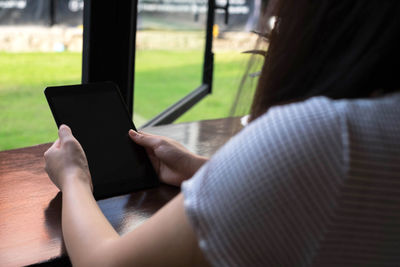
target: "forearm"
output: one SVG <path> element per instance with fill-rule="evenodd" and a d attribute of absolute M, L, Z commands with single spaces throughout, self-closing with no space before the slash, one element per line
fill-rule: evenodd
<path fill-rule="evenodd" d="M 46 170 L 54 184 L 62 191 L 62 228 L 64 240 L 69 255 L 74 266 L 130 266 L 134 263 L 139 266 L 175 266 L 179 264 L 183 266 L 193 266 L 192 262 L 203 259 L 192 255 L 202 255 L 197 243 L 196 237 L 185 215 L 182 195 L 180 195 L 159 211 L 149 220 L 134 231 L 122 237 L 118 235 L 101 212 L 92 194 L 91 187 L 91 181 L 87 161 L 83 150 L 79 143 L 73 136 L 69 127 L 62 125 L 59 131 L 59 138 L 46 152 L 44 156 L 46 161 Z M 206 159 L 200 158 L 201 166 Z M 177 179 L 173 175 L 171 179 Z"/>
<path fill-rule="evenodd" d="M 74 265 L 85 265 L 96 253 L 99 250 L 108 242 L 119 237 L 119 236 L 104 216 L 97 204 L 91 192 L 90 186 L 80 181 L 80 179 L 72 179 L 63 187 L 62 206 L 62 228 L 64 239 L 68 253 Z"/>
<path fill-rule="evenodd" d="M 74 266 L 208 266 L 207 262 L 198 246 L 196 237 L 185 214 L 182 193 L 176 197 L 147 221 L 135 230 L 121 237 L 115 231 L 102 214 L 93 197 L 89 186 L 79 183 L 75 183 L 70 185 L 63 190 L 63 200 L 62 223 L 64 238 L 70 258 Z"/>

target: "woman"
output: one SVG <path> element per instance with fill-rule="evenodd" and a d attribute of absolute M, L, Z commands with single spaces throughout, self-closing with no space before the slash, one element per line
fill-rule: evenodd
<path fill-rule="evenodd" d="M 208 265 L 235 266 L 363 266 L 367 265 L 396 266 L 400 261 L 398 250 L 400 241 L 400 103 L 399 82 L 400 42 L 399 1 L 361 0 L 333 1 L 282 1 L 277 4 L 277 24 L 270 36 L 270 44 L 250 113 L 250 124 L 203 165 L 208 160 L 192 154 L 171 140 L 143 133 L 128 132 L 133 141 L 145 147 L 162 181 L 176 185 L 183 183 L 181 193 L 137 229 L 121 237 L 114 230 L 100 211 L 92 195 L 90 175 L 83 150 L 66 125 L 59 128 L 59 138 L 45 154 L 46 169 L 51 179 L 63 193 L 62 224 L 64 240 L 73 265 L 104 266 L 185 266 Z"/>

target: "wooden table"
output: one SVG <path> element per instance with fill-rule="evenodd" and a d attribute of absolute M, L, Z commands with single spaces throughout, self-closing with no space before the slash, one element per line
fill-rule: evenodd
<path fill-rule="evenodd" d="M 43 154 L 51 144 L 50 143 L 30 147 L 0 152 L 0 266 L 49 265 L 70 265 L 63 242 L 61 228 L 61 196 L 55 186 L 51 183 L 44 170 Z M 179 188 L 164 185 L 158 187 L 98 201 L 99 206 L 118 233 L 123 234 L 135 228 L 142 223 L 179 192 Z M 229 118 L 216 120 L 177 124 L 148 128 L 143 131 L 170 137 L 180 142 L 192 151 L 203 156 L 210 156 L 236 132 L 241 128 L 239 118 Z"/>

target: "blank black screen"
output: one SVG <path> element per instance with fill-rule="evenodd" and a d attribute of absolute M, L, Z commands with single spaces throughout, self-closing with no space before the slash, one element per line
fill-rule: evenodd
<path fill-rule="evenodd" d="M 128 135 L 128 131 L 134 127 L 127 110 L 116 87 L 111 83 L 95 84 L 47 88 L 46 95 L 58 126 L 65 124 L 71 128 L 73 134 L 81 144 L 86 154 L 94 186 L 94 193 L 96 198 L 102 198 L 117 195 L 138 189 L 155 185 L 157 180 L 152 166 L 143 148 L 133 143 Z"/>

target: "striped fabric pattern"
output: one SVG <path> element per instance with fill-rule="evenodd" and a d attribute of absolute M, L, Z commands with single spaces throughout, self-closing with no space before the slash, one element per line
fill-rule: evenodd
<path fill-rule="evenodd" d="M 200 247 L 212 265 L 217 266 L 400 266 L 400 93 L 373 99 L 332 101 L 324 97 L 316 97 L 303 102 L 273 108 L 248 126 L 216 153 L 211 160 L 198 171 L 193 178 L 183 184 L 182 188 L 185 198 L 185 210 L 197 235 Z"/>

